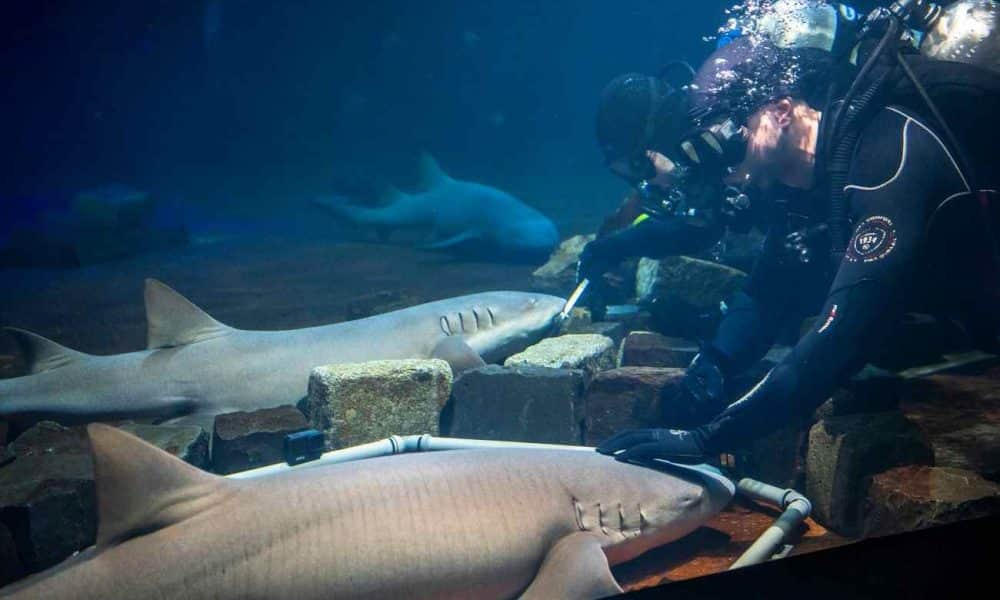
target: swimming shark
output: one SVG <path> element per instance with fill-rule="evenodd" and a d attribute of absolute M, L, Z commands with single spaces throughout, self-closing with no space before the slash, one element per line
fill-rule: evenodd
<path fill-rule="evenodd" d="M 454 598 L 546 600 L 599 598 L 623 592 L 609 568 L 689 534 L 725 507 L 734 495 L 733 483 L 705 467 L 675 465 L 656 469 L 620 462 L 594 452 L 553 449 L 481 449 L 409 454 L 287 471 L 254 479 L 233 480 L 206 473 L 120 430 L 100 423 L 88 426 L 95 466 L 98 518 L 96 545 L 48 571 L 0 591 L 0 597 L 19 600 L 30 598 L 130 599 L 137 598 L 282 598 L 309 599 Z"/>
<path fill-rule="evenodd" d="M 425 153 L 421 156 L 419 168 L 422 192 L 407 194 L 391 186 L 383 186 L 380 206 L 361 206 L 342 196 L 320 198 L 315 201 L 328 209 L 339 218 L 353 224 L 372 227 L 383 233 L 401 229 L 430 231 L 430 241 L 423 247 L 484 255 L 501 262 L 546 259 L 559 242 L 559 234 L 553 222 L 541 213 L 506 192 L 483 184 L 455 179 L 444 172 L 432 156 Z"/>
<path fill-rule="evenodd" d="M 217 414 L 294 404 L 306 395 L 309 374 L 315 366 L 386 359 L 443 358 L 458 372 L 500 360 L 547 336 L 565 300 L 540 294 L 505 291 L 481 293 L 433 302 L 353 321 L 287 331 L 250 331 L 233 328 L 219 322 L 163 283 L 150 279 L 145 284 L 148 348 L 143 351 L 99 357 L 74 351 L 28 331 L 8 329 L 18 343 L 28 363 L 30 374 L 0 381 L 0 417 L 22 428 L 44 418 L 67 423 L 149 417 L 160 422 L 194 424 L 210 429 Z"/>

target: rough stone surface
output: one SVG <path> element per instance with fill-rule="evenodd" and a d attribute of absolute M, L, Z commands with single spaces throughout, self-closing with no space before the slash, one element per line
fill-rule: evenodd
<path fill-rule="evenodd" d="M 806 425 L 792 425 L 778 430 L 753 442 L 737 456 L 736 467 L 739 477 L 747 477 L 785 488 L 803 489 L 806 473 L 806 453 L 808 434 Z"/>
<path fill-rule="evenodd" d="M 128 423 L 120 425 L 120 429 L 130 433 L 175 456 L 199 468 L 206 469 L 209 463 L 208 457 L 209 445 L 208 435 L 201 427 L 191 426 L 151 425 L 147 424 Z"/>
<path fill-rule="evenodd" d="M 817 419 L 854 414 L 887 412 L 898 409 L 906 392 L 905 382 L 903 378 L 893 373 L 869 365 L 864 368 L 833 394 L 831 398 L 817 410 Z"/>
<path fill-rule="evenodd" d="M 638 366 L 646 367 L 686 368 L 698 352 L 698 347 L 695 343 L 685 340 L 667 337 L 657 333 L 648 331 L 635 331 L 628 334 L 620 346 L 618 361 L 618 367 L 625 367 Z"/>
<path fill-rule="evenodd" d="M 909 419 L 917 424 L 929 440 L 934 452 L 936 466 L 957 468 L 972 471 L 988 479 L 1000 482 L 1000 369 L 994 369 L 983 374 L 975 375 L 948 375 L 942 374 L 908 380 L 905 385 L 906 393 L 902 409 Z"/>
<path fill-rule="evenodd" d="M 248 412 L 238 412 L 221 415 L 215 418 L 212 447 L 212 469 L 218 473 L 232 473 L 284 461 L 284 436 L 309 428 L 304 414 L 291 405 L 279 407 Z"/>
<path fill-rule="evenodd" d="M 610 321 L 592 322 L 574 319 L 569 321 L 566 326 L 562 329 L 561 334 L 590 334 L 601 335 L 609 338 L 617 346 L 624 339 L 626 332 L 624 323 Z"/>
<path fill-rule="evenodd" d="M 612 340 L 606 336 L 593 334 L 570 334 L 546 339 L 520 353 L 509 357 L 503 365 L 510 367 L 524 365 L 570 369 L 582 369 L 592 375 L 600 371 L 614 367 L 615 359 L 615 346 Z"/>
<path fill-rule="evenodd" d="M 22 577 L 25 573 L 24 568 L 17 553 L 15 541 L 8 528 L 4 525 L 0 523 L 0 587 L 1 587 Z"/>
<path fill-rule="evenodd" d="M 447 362 L 437 359 L 427 360 L 397 360 L 331 365 L 314 369 L 309 379 L 309 420 L 313 427 L 324 432 L 329 447 L 338 448 L 374 441 L 392 435 L 437 434 L 441 409 L 448 400 L 452 383 L 452 372 Z"/>
<path fill-rule="evenodd" d="M 553 253 L 547 262 L 532 273 L 532 287 L 535 291 L 557 295 L 565 297 L 573 290 L 576 284 L 576 269 L 580 254 L 585 245 L 597 237 L 592 235 L 577 235 L 564 240 Z"/>
<path fill-rule="evenodd" d="M 987 516 L 1000 514 L 1000 485 L 984 479 L 973 472 L 952 468 L 917 466 L 910 466 L 894 469 L 877 475 L 873 478 L 868 497 L 864 530 L 864 536 L 885 535 Z"/>
<path fill-rule="evenodd" d="M 680 369 L 641 367 L 625 367 L 598 373 L 588 386 L 585 399 L 586 417 L 584 431 L 584 441 L 586 445 L 595 445 L 617 433 L 629 429 L 656 426 L 659 412 L 658 402 L 661 394 L 666 387 L 677 384 L 683 376 L 684 371 Z"/>
<path fill-rule="evenodd" d="M 640 260 L 636 278 L 636 297 L 640 304 L 648 307 L 657 330 L 664 334 L 692 338 L 707 338 L 721 318 L 720 303 L 726 299 L 742 285 L 747 275 L 741 271 L 716 263 L 682 256 L 659 260 L 645 259 Z"/>
<path fill-rule="evenodd" d="M 807 495 L 813 503 L 815 518 L 829 528 L 846 535 L 860 534 L 862 511 L 869 482 L 873 475 L 898 466 L 932 464 L 933 456 L 929 445 L 917 427 L 897 411 L 875 414 L 853 415 L 826 419 L 814 425 L 810 432 L 806 463 Z"/>
<path fill-rule="evenodd" d="M 18 561 L 26 572 L 34 572 L 56 564 L 74 552 L 92 544 L 96 535 L 96 510 L 92 463 L 88 440 L 82 428 L 67 428 L 51 422 L 42 422 L 18 437 L 10 446 L 15 459 L 0 469 L 0 525 L 8 531 L 17 549 Z"/>
<path fill-rule="evenodd" d="M 464 373 L 453 383 L 451 401 L 442 417 L 442 433 L 451 437 L 567 444 L 581 444 L 581 426 L 583 418 L 582 400 L 585 376 L 583 371 L 529 366 L 504 367 L 490 365 Z"/>

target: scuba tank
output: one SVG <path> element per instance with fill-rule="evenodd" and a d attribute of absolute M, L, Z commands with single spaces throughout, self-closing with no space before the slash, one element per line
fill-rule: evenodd
<path fill-rule="evenodd" d="M 919 48 L 921 53 L 928 58 L 976 65 L 1000 73 L 1000 33 L 998 27 L 1000 4 L 993 0 L 960 0 L 944 8 L 926 33 Z"/>

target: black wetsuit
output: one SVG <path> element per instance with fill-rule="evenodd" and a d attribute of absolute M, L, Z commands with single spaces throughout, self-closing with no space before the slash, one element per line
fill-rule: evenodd
<path fill-rule="evenodd" d="M 882 109 L 864 128 L 849 172 L 847 189 L 854 234 L 839 265 L 821 259 L 804 266 L 782 260 L 780 249 L 763 253 L 742 302 L 736 302 L 713 343 L 736 370 L 755 361 L 769 348 L 782 323 L 814 311 L 802 311 L 812 303 L 810 289 L 829 285 L 817 323 L 756 387 L 708 424 L 696 430 L 704 448 L 711 452 L 732 450 L 798 416 L 806 417 L 847 377 L 861 367 L 885 344 L 892 344 L 893 332 L 905 308 L 919 298 L 922 306 L 961 317 L 980 338 L 982 345 L 995 344 L 997 329 L 995 238 L 989 228 L 996 226 L 1000 164 L 993 145 L 1000 121 L 995 113 L 955 131 L 972 166 L 977 190 L 972 190 L 954 154 L 927 120 L 912 110 L 893 106 Z M 768 245 L 778 247 L 774 231 Z"/>

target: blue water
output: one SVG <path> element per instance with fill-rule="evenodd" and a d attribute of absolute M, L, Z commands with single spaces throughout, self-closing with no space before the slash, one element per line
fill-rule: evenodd
<path fill-rule="evenodd" d="M 616 73 L 655 70 L 675 57 L 697 62 L 712 49 L 701 37 L 714 31 L 726 2 L 639 0 L 617 3 L 596 0 L 548 2 L 443 0 L 418 2 L 380 0 L 371 2 L 228 0 L 123 3 L 97 0 L 84 3 L 22 3 L 5 9 L 0 57 L 6 88 L 0 126 L 7 147 L 0 182 L 0 237 L 45 211 L 63 210 L 77 191 L 121 181 L 170 201 L 196 205 L 180 212 L 189 223 L 234 220 L 222 229 L 252 231 L 297 220 L 300 234 L 314 218 L 305 200 L 351 180 L 384 178 L 404 186 L 414 180 L 417 152 L 430 150 L 452 174 L 502 187 L 548 214 L 565 235 L 592 228 L 620 199 L 625 187 L 604 170 L 592 132 L 598 92 Z"/>

